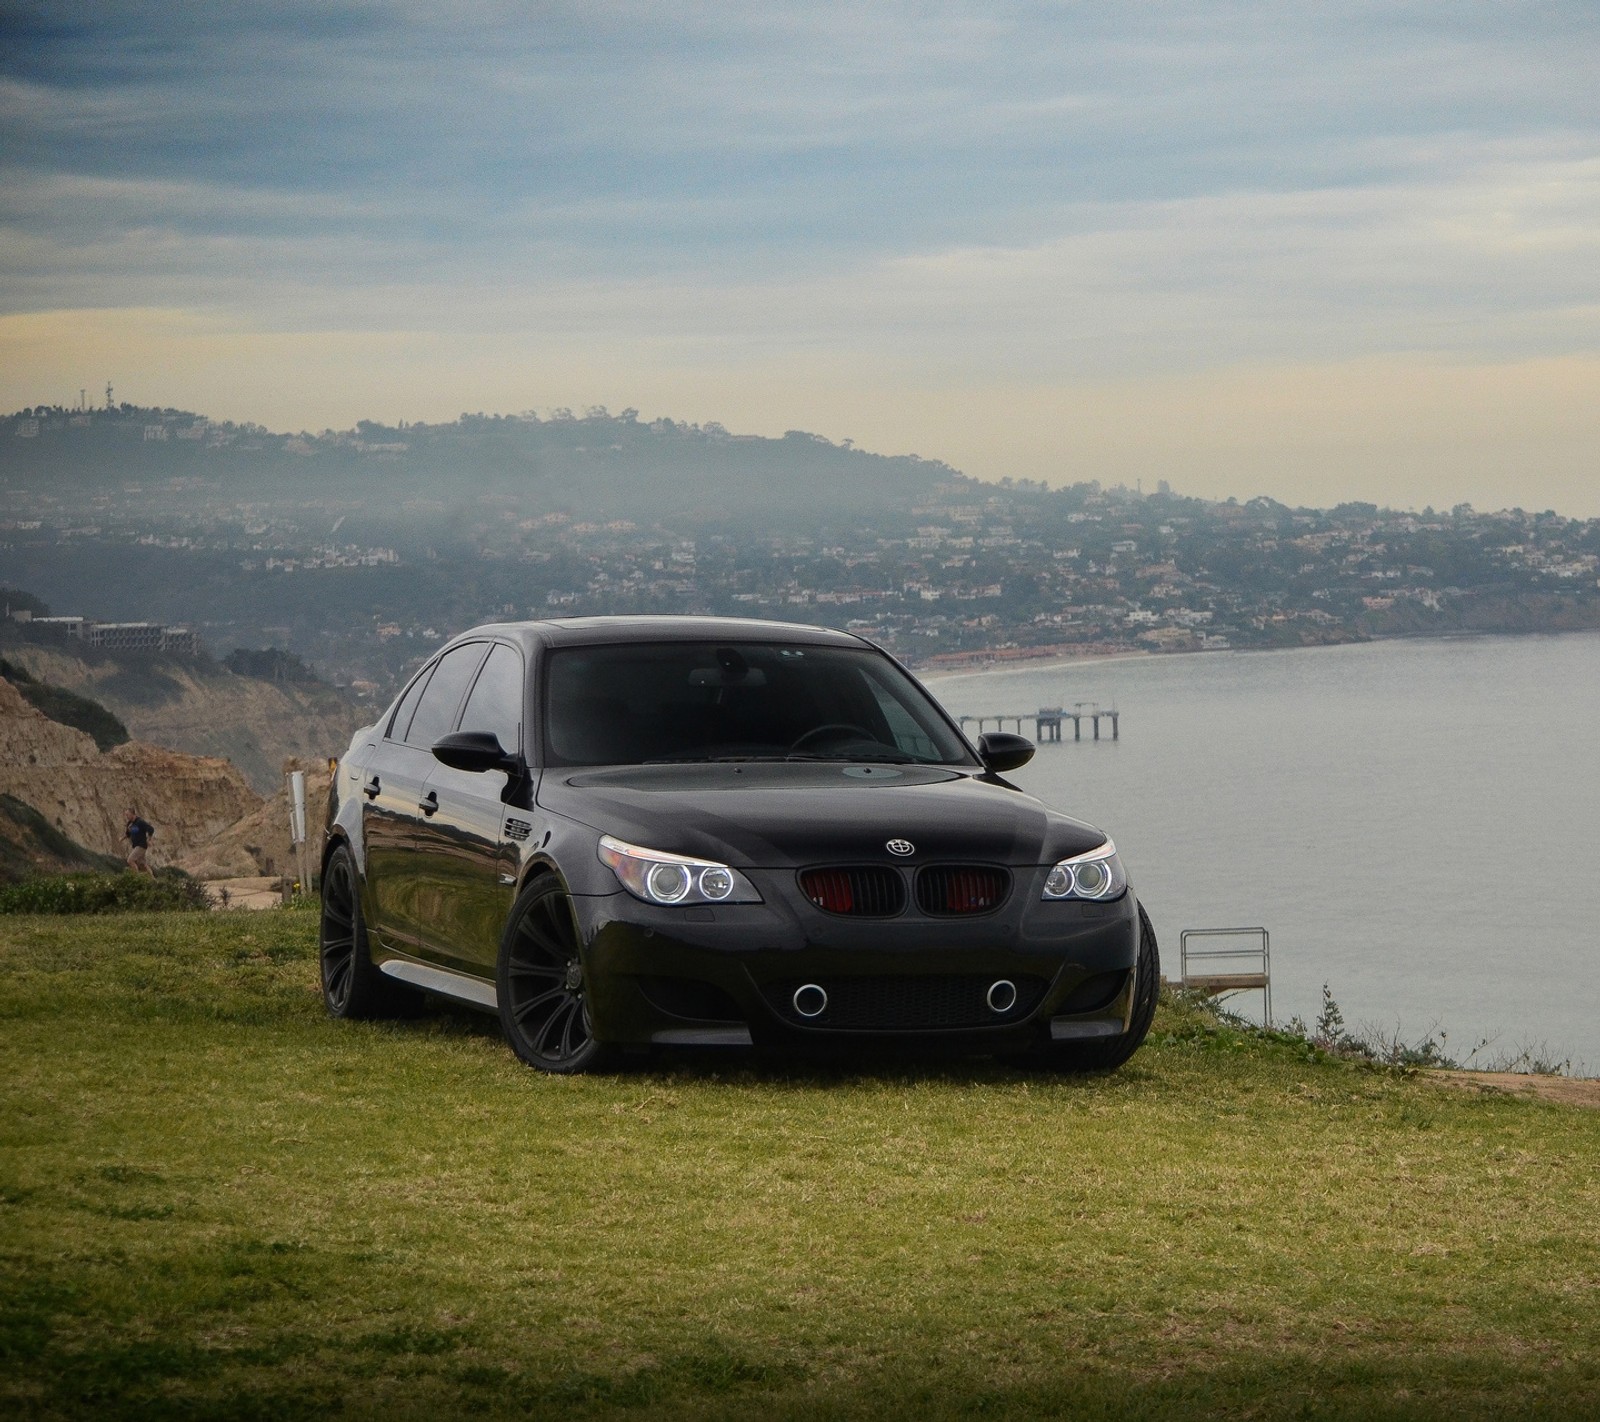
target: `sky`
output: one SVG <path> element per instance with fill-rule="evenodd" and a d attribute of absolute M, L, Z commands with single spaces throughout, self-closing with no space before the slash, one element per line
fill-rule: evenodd
<path fill-rule="evenodd" d="M 293 430 L 602 404 L 770 435 L 798 428 L 879 451 L 944 459 L 976 477 L 1108 482 L 1324 506 L 1345 500 L 1600 512 L 1600 5 L 1583 3 L 1229 3 L 705 3 L 275 0 L 203 7 L 138 0 L 0 3 L 0 409 L 115 397 Z"/>

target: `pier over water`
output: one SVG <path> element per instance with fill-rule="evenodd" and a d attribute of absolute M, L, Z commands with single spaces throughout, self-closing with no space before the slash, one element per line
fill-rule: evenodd
<path fill-rule="evenodd" d="M 1008 725 L 1014 725 L 1017 734 L 1023 734 L 1023 724 L 1031 720 L 1034 725 L 1034 740 L 1039 744 L 1063 741 L 1063 724 L 1070 720 L 1074 729 L 1074 741 L 1082 741 L 1085 721 L 1092 725 L 1092 737 L 1096 742 L 1102 739 L 1102 720 L 1109 726 L 1109 740 L 1119 740 L 1119 711 L 1115 708 L 1103 709 L 1095 702 L 1078 702 L 1070 709 L 1063 707 L 1042 707 L 1031 713 L 990 713 L 963 715 L 958 718 L 963 730 L 969 723 L 976 723 L 980 735 L 992 721 L 995 729 L 1004 731 Z"/>

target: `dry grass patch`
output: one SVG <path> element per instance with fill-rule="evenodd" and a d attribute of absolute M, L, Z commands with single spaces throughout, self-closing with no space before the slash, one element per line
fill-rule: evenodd
<path fill-rule="evenodd" d="M 0 1406 L 19 1416 L 616 1416 L 812 1418 L 998 1416 L 1588 1416 L 1600 1410 L 1600 1115 L 1552 1104 L 1440 1090 L 1417 1077 L 1362 1068 L 1167 1003 L 1148 1047 L 1115 1076 L 1053 1079 L 978 1062 L 800 1067 L 708 1056 L 605 1079 L 546 1079 L 518 1066 L 487 1019 L 446 1013 L 379 1027 L 328 1022 L 316 995 L 311 914 L 274 913 L 0 924 Z"/>

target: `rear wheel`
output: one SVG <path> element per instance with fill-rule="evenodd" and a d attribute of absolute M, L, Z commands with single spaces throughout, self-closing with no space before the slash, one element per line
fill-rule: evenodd
<path fill-rule="evenodd" d="M 1128 1031 L 1118 1036 L 1077 1042 L 1052 1042 L 1041 1048 L 1034 1060 L 1040 1064 L 1067 1071 L 1107 1071 L 1119 1067 L 1132 1057 L 1147 1036 L 1152 1022 L 1159 993 L 1160 973 L 1159 950 L 1154 929 L 1141 902 L 1137 907 L 1140 941 L 1136 962 L 1133 1008 Z"/>
<path fill-rule="evenodd" d="M 500 1019 L 508 1042 L 520 1060 L 537 1069 L 563 1075 L 603 1069 L 613 1063 L 616 1050 L 593 1039 L 577 928 L 570 896 L 558 880 L 546 877 L 535 882 L 521 894 L 514 905 L 502 940 L 497 969 L 497 991 Z"/>
<path fill-rule="evenodd" d="M 319 931 L 321 983 L 325 1004 L 331 1017 L 349 1019 L 373 1019 L 406 1015 L 418 1005 L 415 994 L 383 975 L 371 961 L 366 930 L 361 911 L 359 886 L 352 854 L 343 843 L 333 850 L 323 871 Z"/>

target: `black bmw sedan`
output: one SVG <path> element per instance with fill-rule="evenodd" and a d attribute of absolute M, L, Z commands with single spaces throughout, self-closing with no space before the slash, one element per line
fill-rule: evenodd
<path fill-rule="evenodd" d="M 1034 750 L 1021 736 L 986 734 L 975 747 L 911 675 L 871 643 L 838 631 L 740 619 L 633 617 L 485 625 L 457 637 L 419 671 L 377 723 L 355 735 L 335 774 L 322 876 L 321 975 L 328 1011 L 351 1019 L 398 1013 L 419 990 L 494 1011 L 520 1059 L 549 1072 L 593 1071 L 651 1046 L 885 1041 L 936 1042 L 1088 1069 L 1120 1066 L 1147 1035 L 1160 979 L 1155 936 L 1108 836 L 1049 808 L 1002 779 Z"/>

